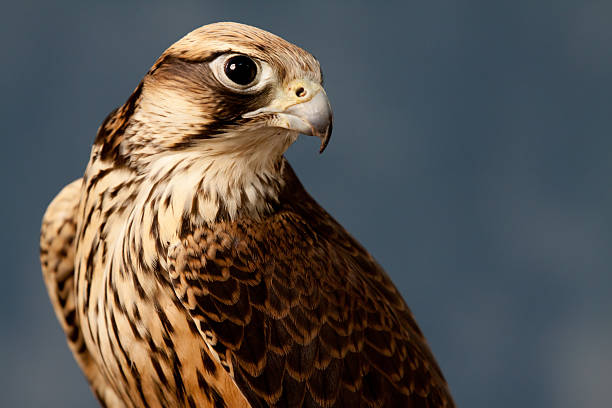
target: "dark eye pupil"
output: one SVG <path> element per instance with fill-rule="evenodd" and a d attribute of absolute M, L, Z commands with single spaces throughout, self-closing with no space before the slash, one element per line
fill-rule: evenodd
<path fill-rule="evenodd" d="M 240 55 L 229 58 L 226 62 L 225 67 L 225 73 L 230 80 L 240 85 L 248 85 L 254 80 L 257 74 L 257 67 L 254 61 L 248 57 Z"/>

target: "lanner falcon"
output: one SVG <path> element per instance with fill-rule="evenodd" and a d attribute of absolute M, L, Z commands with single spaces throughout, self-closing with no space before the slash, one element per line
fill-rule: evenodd
<path fill-rule="evenodd" d="M 300 134 L 319 136 L 324 150 L 332 130 L 332 112 L 323 86 L 320 65 L 311 54 L 266 31 L 236 23 L 216 23 L 194 30 L 163 53 L 124 105 L 112 112 L 99 128 L 84 176 L 65 187 L 51 203 L 42 221 L 41 258 L 43 273 L 53 306 L 76 359 L 102 406 L 116 407 L 454 407 L 447 384 L 405 301 L 382 268 L 305 190 L 283 155 Z"/>

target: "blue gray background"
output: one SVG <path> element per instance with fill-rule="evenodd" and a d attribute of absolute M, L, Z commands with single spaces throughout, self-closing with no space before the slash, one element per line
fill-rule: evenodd
<path fill-rule="evenodd" d="M 45 292 L 38 262 L 38 230 L 45 207 L 62 186 L 82 174 L 96 130 L 107 113 L 126 99 L 145 72 L 166 47 L 192 29 L 212 21 L 233 20 L 265 28 L 311 51 L 321 61 L 335 114 L 334 134 L 328 150 L 319 157 L 315 139 L 301 138 L 287 154 L 308 190 L 375 255 L 400 288 L 427 336 L 460 407 L 567 407 L 612 406 L 612 267 L 612 79 L 612 1 L 493 1 L 350 2 L 146 2 L 25 1 L 2 4 L 0 81 L 2 220 L 1 246 L 3 265 L 0 304 L 0 407 L 93 407 L 97 405 L 69 352 Z"/>

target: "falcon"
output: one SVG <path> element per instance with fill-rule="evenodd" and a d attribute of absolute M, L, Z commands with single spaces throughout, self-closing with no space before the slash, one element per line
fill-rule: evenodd
<path fill-rule="evenodd" d="M 305 51 L 266 31 L 236 23 L 216 23 L 194 30 L 164 52 L 125 103 L 106 118 L 98 130 L 84 176 L 66 186 L 50 204 L 43 218 L 40 249 L 43 274 L 54 309 L 77 361 L 103 407 L 454 407 L 447 383 L 411 313 L 394 284 L 369 253 L 308 194 L 282 154 L 302 134 L 320 137 L 322 152 L 331 136 L 332 116 L 318 61 Z"/>

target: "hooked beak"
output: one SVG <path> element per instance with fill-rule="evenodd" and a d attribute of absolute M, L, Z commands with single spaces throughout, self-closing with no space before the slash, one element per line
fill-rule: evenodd
<path fill-rule="evenodd" d="M 324 90 L 321 88 L 311 100 L 294 105 L 279 114 L 280 117 L 286 119 L 290 129 L 298 131 L 303 134 L 319 137 L 321 140 L 320 153 L 324 151 L 330 139 L 333 125 L 333 116 L 330 104 Z"/>
<path fill-rule="evenodd" d="M 295 80 L 290 83 L 285 92 L 268 106 L 243 115 L 246 118 L 254 117 L 266 114 L 274 114 L 273 118 L 269 123 L 273 126 L 293 130 L 306 135 L 316 136 L 321 139 L 320 154 L 324 151 L 331 138 L 333 117 L 331 106 L 324 90 L 320 85 L 304 80 Z"/>

